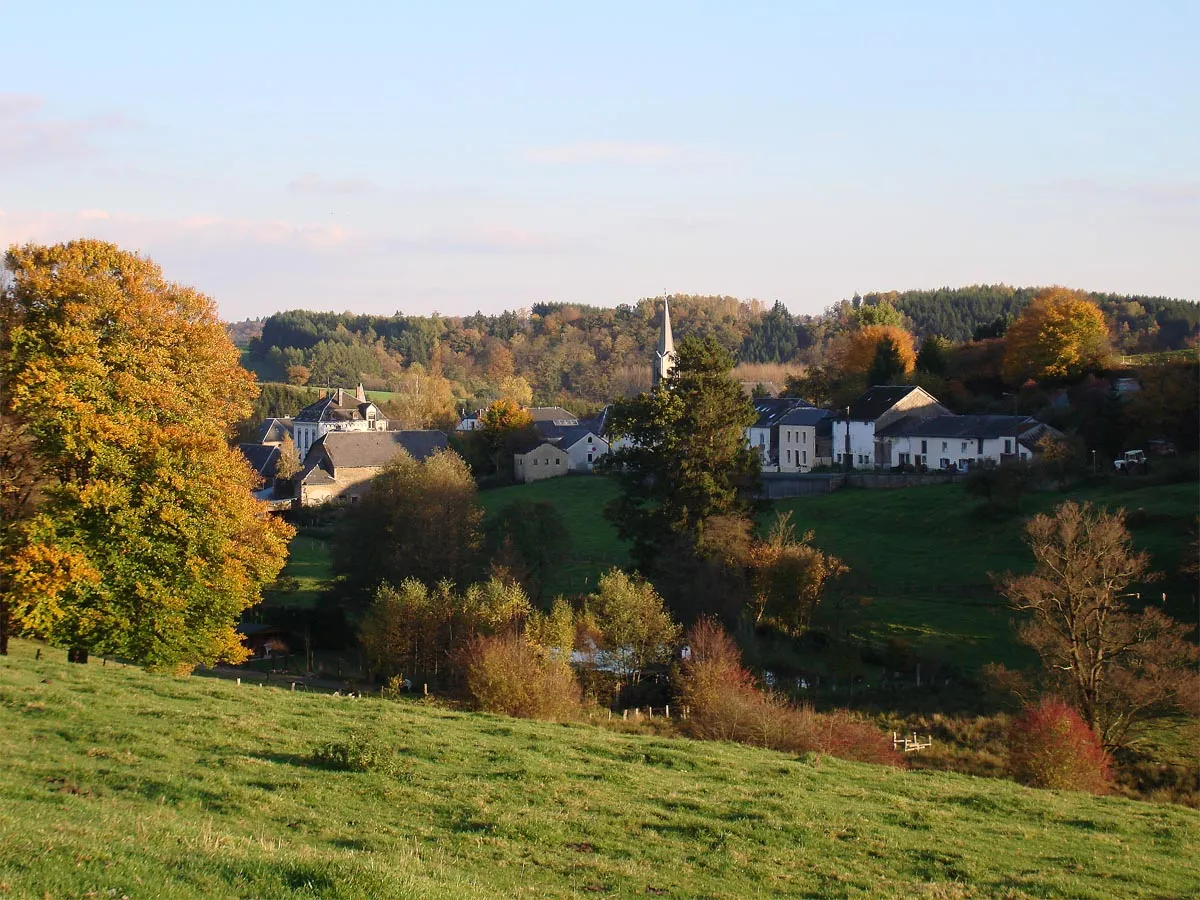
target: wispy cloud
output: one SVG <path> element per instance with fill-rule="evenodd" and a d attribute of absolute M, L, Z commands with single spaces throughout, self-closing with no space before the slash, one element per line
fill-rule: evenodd
<path fill-rule="evenodd" d="M 78 118 L 52 118 L 45 115 L 45 100 L 37 95 L 0 93 L 0 164 L 9 166 L 28 165 L 54 160 L 86 158 L 98 154 L 96 140 L 105 134 L 130 127 L 134 123 L 122 114 L 113 112 Z"/>
<path fill-rule="evenodd" d="M 289 182 L 288 187 L 291 192 L 299 194 L 330 194 L 343 195 L 375 192 L 379 190 L 379 186 L 370 181 L 362 179 L 330 179 L 322 177 L 314 173 L 305 173 Z"/>
<path fill-rule="evenodd" d="M 679 148 L 669 144 L 634 142 L 582 142 L 569 144 L 529 148 L 524 155 L 528 161 L 541 164 L 568 165 L 617 164 L 628 165 L 653 164 L 677 159 L 682 155 Z"/>

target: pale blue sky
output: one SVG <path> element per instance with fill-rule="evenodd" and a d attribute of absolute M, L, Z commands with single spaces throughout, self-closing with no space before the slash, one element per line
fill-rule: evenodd
<path fill-rule="evenodd" d="M 0 243 L 101 236 L 153 255 L 171 277 L 212 294 L 229 320 L 294 307 L 404 313 L 496 311 L 551 299 L 613 305 L 668 290 L 783 300 L 795 312 L 813 312 L 855 292 L 1003 281 L 1200 298 L 1200 3 L 1170 3 L 377 3 L 0 3 Z"/>

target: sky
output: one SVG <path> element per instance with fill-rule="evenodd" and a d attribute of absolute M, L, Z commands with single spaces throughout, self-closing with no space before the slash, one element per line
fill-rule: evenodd
<path fill-rule="evenodd" d="M 781 300 L 795 313 L 812 313 L 855 293 L 991 283 L 1044 285 L 1200 299 L 1200 3 L 1180 2 L 706 2 L 172 3 L 0 2 L 0 245 L 99 237 L 151 256 L 170 278 L 212 295 L 224 320 L 237 320 L 292 308 L 407 314 L 497 312 L 550 300 L 612 306 L 673 292 Z"/>

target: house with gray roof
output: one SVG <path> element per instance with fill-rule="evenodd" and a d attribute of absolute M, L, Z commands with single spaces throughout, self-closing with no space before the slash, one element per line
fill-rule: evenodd
<path fill-rule="evenodd" d="M 831 411 L 806 405 L 796 407 L 783 414 L 776 423 L 778 446 L 776 455 L 778 472 L 808 472 L 816 466 L 829 464 L 829 443 L 828 439 Z"/>
<path fill-rule="evenodd" d="M 832 451 L 835 464 L 860 469 L 888 468 L 892 466 L 892 439 L 879 433 L 899 420 L 913 420 L 952 415 L 951 411 L 939 403 L 936 398 L 917 385 L 883 385 L 870 388 L 832 418 Z"/>
<path fill-rule="evenodd" d="M 1048 435 L 1060 438 L 1061 432 L 1029 416 L 1011 415 L 945 415 L 921 419 L 899 420 L 879 431 L 879 438 L 888 442 L 892 454 L 890 466 L 964 471 L 985 463 L 997 464 L 1012 460 L 1032 460 L 1038 453 L 1038 441 Z"/>
<path fill-rule="evenodd" d="M 388 421 L 376 405 L 367 398 L 363 387 L 360 383 L 353 394 L 341 388 L 330 392 L 298 413 L 292 420 L 292 432 L 298 455 L 303 461 L 322 436 L 332 432 L 387 431 Z"/>
<path fill-rule="evenodd" d="M 405 453 L 420 461 L 449 446 L 446 435 L 440 431 L 416 430 L 411 431 L 335 431 L 324 434 L 311 447 L 298 480 L 297 502 L 301 505 L 313 505 L 328 502 L 355 502 L 369 489 L 371 480 L 400 453 Z"/>
<path fill-rule="evenodd" d="M 752 401 L 759 418 L 746 429 L 746 438 L 748 445 L 760 455 L 760 462 L 764 471 L 773 471 L 779 467 L 780 437 L 779 426 L 783 417 L 793 410 L 813 407 L 809 402 L 799 398 L 781 397 L 783 398 L 762 398 Z"/>

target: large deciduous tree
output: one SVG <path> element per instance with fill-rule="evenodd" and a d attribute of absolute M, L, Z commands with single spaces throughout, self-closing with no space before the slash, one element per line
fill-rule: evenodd
<path fill-rule="evenodd" d="M 1187 628 L 1150 605 L 1136 613 L 1127 604 L 1128 588 L 1153 579 L 1148 554 L 1133 550 L 1123 514 L 1069 501 L 1059 506 L 1053 516 L 1038 515 L 1027 524 L 1027 541 L 1035 560 L 1035 569 L 1027 575 L 1006 575 L 998 580 L 998 588 L 1014 608 L 1030 615 L 1019 629 L 1020 638 L 1037 652 L 1042 662 L 1044 680 L 1072 704 L 1109 750 L 1126 744 L 1138 725 L 1153 717 L 1174 710 L 1187 695 L 1195 696 L 1197 648 L 1186 640 Z"/>
<path fill-rule="evenodd" d="M 12 247 L 5 260 L 12 281 L 1 296 L 0 379 L 6 447 L 19 440 L 37 466 L 38 498 L 5 489 L 5 507 L 18 510 L 17 521 L 5 520 L 0 581 L 9 618 L 18 629 L 68 647 L 81 660 L 90 652 L 117 655 L 157 668 L 185 668 L 244 655 L 235 627 L 239 614 L 259 599 L 259 589 L 281 571 L 291 530 L 251 497 L 257 478 L 228 442 L 234 422 L 248 414 L 256 389 L 218 319 L 213 301 L 194 290 L 167 282 L 156 264 L 104 242 L 84 240 L 61 245 Z"/>
<path fill-rule="evenodd" d="M 377 475 L 361 502 L 348 508 L 333 543 L 333 566 L 348 594 L 353 598 L 364 601 L 382 581 L 396 585 L 411 577 L 430 585 L 445 579 L 461 584 L 473 580 L 478 571 L 483 512 L 478 503 L 476 487 L 466 463 L 454 451 L 442 451 L 418 462 L 402 451 Z"/>
<path fill-rule="evenodd" d="M 605 467 L 620 477 L 621 493 L 605 510 L 623 538 L 632 542 L 633 556 L 640 566 L 648 566 L 662 547 L 682 534 L 694 542 L 701 538 L 705 523 L 710 517 L 749 513 L 751 495 L 759 474 L 758 456 L 746 444 L 745 429 L 756 420 L 755 410 L 730 374 L 733 363 L 729 353 L 714 339 L 687 338 L 677 347 L 676 367 L 656 391 L 612 406 L 610 431 L 617 448 L 604 458 Z"/>
<path fill-rule="evenodd" d="M 889 340 L 894 348 L 886 351 L 893 370 L 897 370 L 898 377 L 913 371 L 916 359 L 912 334 L 900 326 L 885 324 L 871 324 L 852 330 L 841 337 L 835 350 L 837 368 L 843 376 L 855 375 L 868 376 L 879 352 L 880 344 Z"/>
<path fill-rule="evenodd" d="M 1004 374 L 1010 384 L 1020 384 L 1029 379 L 1072 379 L 1091 369 L 1101 367 L 1110 351 L 1108 331 L 1104 315 L 1098 306 L 1081 293 L 1060 287 L 1055 287 L 1039 292 L 1008 329 L 1005 335 Z"/>

